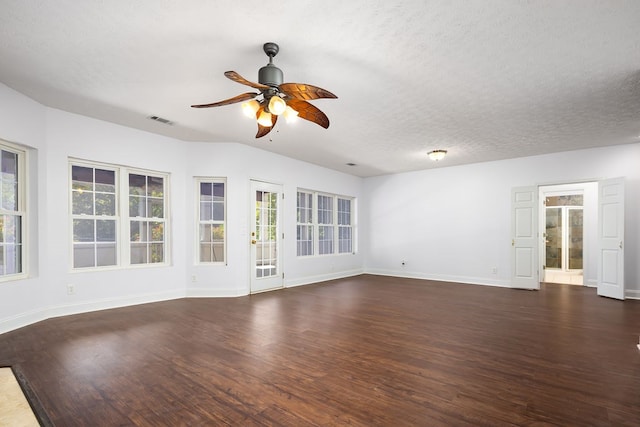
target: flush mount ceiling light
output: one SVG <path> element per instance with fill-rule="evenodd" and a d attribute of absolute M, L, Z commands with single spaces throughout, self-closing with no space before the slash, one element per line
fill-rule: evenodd
<path fill-rule="evenodd" d="M 281 114 L 287 122 L 292 122 L 298 117 L 315 123 L 326 129 L 329 125 L 329 120 L 325 114 L 307 101 L 322 98 L 337 98 L 334 94 L 324 89 L 309 84 L 293 83 L 283 83 L 283 72 L 273 64 L 273 59 L 279 51 L 279 46 L 275 43 L 269 42 L 264 44 L 263 49 L 265 53 L 269 58 L 269 63 L 258 71 L 258 84 L 247 80 L 234 71 L 228 71 L 224 73 L 226 77 L 236 82 L 259 90 L 259 92 L 247 92 L 225 100 L 208 104 L 191 105 L 195 108 L 202 108 L 215 107 L 237 103 L 241 103 L 243 113 L 249 117 L 256 119 L 258 126 L 257 138 L 264 136 L 272 130 Z"/>
<path fill-rule="evenodd" d="M 443 159 L 446 155 L 447 154 L 447 150 L 433 150 L 427 154 L 430 159 L 434 161 L 439 161 Z"/>

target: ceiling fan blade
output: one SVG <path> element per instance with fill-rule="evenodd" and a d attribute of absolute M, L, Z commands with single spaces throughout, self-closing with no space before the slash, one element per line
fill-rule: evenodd
<path fill-rule="evenodd" d="M 278 116 L 273 114 L 272 113 L 271 118 L 272 125 L 269 127 L 262 126 L 260 123 L 257 123 L 258 127 L 258 131 L 256 135 L 256 139 L 262 137 L 266 135 L 272 130 L 275 125 L 277 121 Z M 265 106 L 263 105 L 262 104 L 256 113 L 256 119 L 260 116 L 261 112 L 265 110 Z"/>
<path fill-rule="evenodd" d="M 281 91 L 290 97 L 295 99 L 306 100 L 310 100 L 322 98 L 336 98 L 338 97 L 329 91 L 313 85 L 297 83 L 282 83 L 279 87 Z"/>
<path fill-rule="evenodd" d="M 313 122 L 321 126 L 325 129 L 329 127 L 329 120 L 327 116 L 320 110 L 316 107 L 308 102 L 304 100 L 296 99 L 287 100 L 287 104 L 292 108 L 298 112 L 298 117 L 302 118 L 309 121 Z"/>
<path fill-rule="evenodd" d="M 228 71 L 224 73 L 226 77 L 238 83 L 242 84 L 258 89 L 262 90 L 271 88 L 270 86 L 259 83 L 252 82 L 246 79 L 234 71 Z"/>
<path fill-rule="evenodd" d="M 196 108 L 205 108 L 222 106 L 240 102 L 252 99 L 259 95 L 258 93 L 247 92 L 249 93 L 244 93 L 228 99 L 221 101 L 208 104 L 191 105 L 191 107 Z"/>

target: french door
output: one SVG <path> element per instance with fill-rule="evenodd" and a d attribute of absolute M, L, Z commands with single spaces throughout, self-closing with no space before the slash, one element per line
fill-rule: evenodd
<path fill-rule="evenodd" d="M 282 234 L 280 226 L 281 215 L 280 210 L 283 191 L 281 185 L 274 184 L 257 181 L 251 181 L 252 205 L 250 233 L 251 259 L 251 272 L 250 291 L 253 293 L 276 289 L 283 287 L 283 277 L 281 256 Z"/>

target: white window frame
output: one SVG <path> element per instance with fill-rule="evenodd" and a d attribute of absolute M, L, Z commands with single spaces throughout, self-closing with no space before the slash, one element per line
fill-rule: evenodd
<path fill-rule="evenodd" d="M 313 219 L 311 224 L 305 224 L 297 222 L 297 226 L 302 225 L 312 225 L 313 254 L 299 255 L 298 248 L 298 237 L 296 228 L 296 256 L 299 257 L 323 256 L 356 254 L 356 228 L 355 217 L 356 201 L 355 197 L 334 194 L 298 188 L 296 195 L 297 200 L 299 193 L 312 194 L 312 211 Z M 331 217 L 333 222 L 325 224 L 320 224 L 318 216 L 319 200 L 319 196 L 331 198 L 332 202 Z M 320 227 L 327 226 L 333 227 L 333 251 L 328 253 L 320 253 Z M 344 224 L 340 224 L 338 208 L 339 200 L 350 200 L 350 210 L 349 225 Z M 340 244 L 340 229 L 349 228 L 351 231 L 351 250 L 346 252 L 341 251 Z M 296 202 L 296 216 L 298 216 L 298 207 Z"/>
<path fill-rule="evenodd" d="M 126 205 L 127 211 L 127 223 L 128 233 L 127 244 L 129 251 L 127 258 L 128 265 L 132 267 L 158 265 L 169 265 L 168 229 L 169 223 L 168 219 L 169 215 L 168 210 L 168 174 L 140 169 L 132 169 L 126 169 L 127 201 Z M 129 209 L 130 198 L 133 196 L 130 192 L 130 188 L 129 179 L 131 175 L 145 176 L 145 183 L 150 178 L 161 178 L 163 183 L 162 198 L 162 217 L 154 216 L 149 214 L 148 204 L 145 210 L 147 212 L 146 216 L 131 216 Z M 146 244 L 147 252 L 147 262 L 132 263 L 131 260 L 134 241 L 131 241 L 131 225 L 133 222 L 146 223 L 148 227 L 148 236 L 152 232 L 150 223 L 161 223 L 163 232 L 162 249 L 162 262 L 154 262 L 150 261 L 151 253 L 149 249 L 158 242 L 150 238 L 145 241 L 138 242 Z M 148 202 L 150 200 L 159 198 L 146 194 L 143 199 Z"/>
<path fill-rule="evenodd" d="M 87 162 L 69 162 L 69 188 L 70 192 L 69 201 L 69 211 L 71 222 L 70 226 L 71 232 L 71 252 L 70 263 L 73 270 L 83 270 L 109 268 L 113 268 L 119 264 L 119 256 L 120 252 L 117 241 L 118 237 L 118 231 L 120 227 L 120 218 L 118 214 L 120 202 L 118 199 L 118 185 L 119 177 L 117 167 L 94 164 Z M 82 246 L 82 242 L 75 242 L 74 237 L 74 224 L 76 220 L 80 221 L 87 220 L 93 221 L 95 226 L 99 220 L 115 221 L 115 263 L 101 266 L 96 265 L 84 267 L 75 267 L 75 255 L 76 243 Z M 89 168 L 94 170 L 91 184 L 95 184 L 95 171 L 97 169 L 114 172 L 114 188 L 115 186 L 114 200 L 115 206 L 114 215 L 95 214 L 74 213 L 73 209 L 74 205 L 74 194 L 82 195 L 85 191 L 74 189 L 73 172 L 73 167 Z M 98 241 L 95 237 L 96 231 L 94 226 L 94 240 L 91 242 L 87 242 L 86 246 L 93 245 L 95 252 L 93 255 L 95 262 L 97 258 Z M 98 193 L 103 194 L 108 194 L 99 192 L 94 188 L 89 192 L 94 195 Z M 94 200 L 91 201 L 92 206 L 92 211 L 95 208 Z"/>
<path fill-rule="evenodd" d="M 337 251 L 339 254 L 350 253 L 355 253 L 353 248 L 354 242 L 353 212 L 354 202 L 352 198 L 336 196 L 336 215 L 337 239 L 336 241 L 337 245 Z M 341 201 L 345 201 L 349 203 L 348 221 L 342 221 L 345 219 L 341 217 L 340 204 Z M 349 230 L 349 239 L 341 239 L 342 230 Z M 348 250 L 343 250 L 342 243 L 344 242 L 348 242 Z"/>
<path fill-rule="evenodd" d="M 228 190 L 227 179 L 222 177 L 195 177 L 195 209 L 196 214 L 195 229 L 195 265 L 227 265 L 227 198 Z M 223 206 L 223 220 L 203 220 L 201 214 L 202 214 L 201 205 L 201 184 L 224 184 L 224 193 L 222 202 Z M 200 231 L 201 225 L 222 225 L 223 229 L 223 246 L 222 255 L 223 259 L 220 261 L 201 261 L 201 244 L 206 242 L 201 241 L 202 236 Z"/>
<path fill-rule="evenodd" d="M 19 252 L 20 260 L 20 272 L 8 274 L 0 273 L 0 283 L 18 280 L 27 278 L 29 273 L 28 264 L 28 215 L 28 186 L 27 179 L 28 151 L 19 145 L 0 139 L 0 150 L 12 153 L 17 155 L 17 169 L 16 180 L 17 189 L 16 193 L 18 198 L 15 210 L 6 210 L 0 202 L 0 215 L 6 215 L 20 217 L 20 230 L 19 234 L 20 244 Z M 4 249 L 5 245 L 4 242 L 0 242 Z M 6 253 L 3 249 L 2 256 L 4 257 Z M 6 265 L 4 258 L 3 265 Z"/>
<path fill-rule="evenodd" d="M 68 158 L 68 171 L 69 177 L 68 190 L 69 234 L 70 238 L 69 253 L 69 269 L 71 273 L 80 272 L 136 268 L 149 268 L 166 266 L 171 264 L 171 229 L 170 194 L 170 173 L 155 171 L 75 158 Z M 82 267 L 74 268 L 73 237 L 73 197 L 72 170 L 73 166 L 77 166 L 111 170 L 115 171 L 116 193 L 116 264 L 105 266 Z M 150 217 L 131 217 L 129 213 L 129 174 L 141 175 L 149 177 L 163 178 L 163 218 Z M 163 223 L 163 262 L 131 263 L 131 230 L 130 223 L 133 219 L 141 222 L 145 218 L 150 221 Z"/>
<path fill-rule="evenodd" d="M 316 235 L 314 224 L 315 211 L 315 200 L 316 198 L 313 192 L 304 190 L 298 190 L 296 194 L 296 255 L 300 257 L 305 257 L 312 256 L 317 253 L 314 236 Z M 300 240 L 299 231 L 300 227 L 303 227 L 311 233 L 311 245 L 309 253 L 300 254 L 301 242 L 305 243 L 304 247 L 306 248 L 307 246 L 308 239 Z M 311 196 L 311 202 L 310 206 L 305 206 L 301 208 L 310 211 L 304 214 L 306 215 L 301 215 L 301 209 L 298 203 L 300 199 L 300 194 L 303 194 L 305 198 L 305 203 L 309 196 Z M 300 221 L 301 217 L 305 217 L 308 221 Z"/>

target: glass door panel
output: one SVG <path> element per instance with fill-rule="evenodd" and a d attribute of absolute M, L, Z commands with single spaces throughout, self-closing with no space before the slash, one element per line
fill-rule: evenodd
<path fill-rule="evenodd" d="M 581 208 L 574 209 L 573 207 L 567 210 L 568 218 L 568 237 L 567 241 L 568 251 L 568 269 L 573 270 L 579 270 L 583 269 L 583 209 Z"/>
<path fill-rule="evenodd" d="M 563 237 L 562 209 L 558 207 L 546 208 L 546 222 L 545 257 L 545 264 L 546 268 L 553 268 L 558 269 L 562 268 L 562 249 Z"/>

